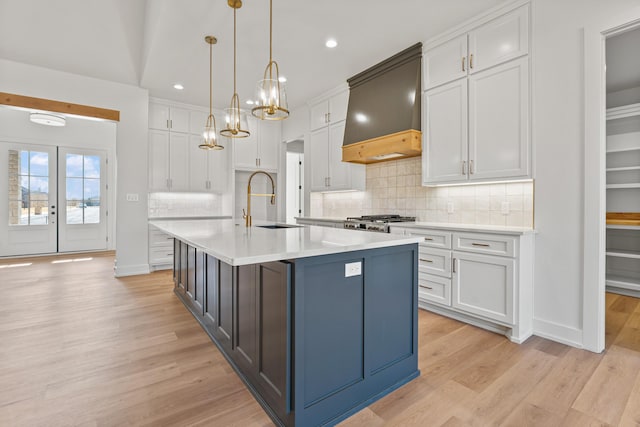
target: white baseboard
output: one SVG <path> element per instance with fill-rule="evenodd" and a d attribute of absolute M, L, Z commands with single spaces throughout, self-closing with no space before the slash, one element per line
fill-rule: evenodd
<path fill-rule="evenodd" d="M 583 347 L 583 333 L 581 329 L 574 328 L 552 322 L 534 318 L 533 325 L 534 329 L 533 331 L 534 335 L 554 341 L 574 347 L 582 349 Z"/>
<path fill-rule="evenodd" d="M 150 269 L 148 264 L 139 264 L 141 265 L 115 266 L 114 269 L 114 273 L 115 277 L 122 277 L 135 275 L 150 274 Z"/>

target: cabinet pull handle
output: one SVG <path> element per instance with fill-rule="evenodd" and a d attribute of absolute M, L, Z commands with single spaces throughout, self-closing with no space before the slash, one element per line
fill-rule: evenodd
<path fill-rule="evenodd" d="M 327 122 L 329 123 L 331 122 L 330 113 L 331 112 L 327 113 Z"/>
<path fill-rule="evenodd" d="M 170 188 L 170 180 L 168 179 L 166 179 L 166 184 L 167 188 Z"/>
<path fill-rule="evenodd" d="M 432 241 L 435 239 L 426 237 L 423 239 L 426 241 Z"/>
<path fill-rule="evenodd" d="M 429 263 L 433 263 L 433 260 L 426 259 L 420 258 L 418 259 L 421 261 L 427 262 Z"/>
<path fill-rule="evenodd" d="M 462 72 L 465 72 L 466 71 L 465 66 L 466 57 L 462 57 L 461 63 L 462 67 Z"/>
<path fill-rule="evenodd" d="M 466 161 L 463 161 L 462 164 L 462 175 L 466 175 Z"/>
<path fill-rule="evenodd" d="M 166 122 L 166 126 L 168 130 L 170 127 L 169 121 L 167 118 Z"/>
<path fill-rule="evenodd" d="M 425 289 L 432 290 L 433 288 L 432 287 L 424 286 L 423 286 Z"/>
<path fill-rule="evenodd" d="M 474 162 L 473 160 L 469 160 L 469 174 L 474 174 Z"/>
<path fill-rule="evenodd" d="M 452 258 L 452 272 L 455 273 L 456 273 L 456 259 L 454 258 Z"/>
<path fill-rule="evenodd" d="M 472 246 L 483 247 L 490 247 L 490 245 L 489 244 L 473 243 L 472 242 Z"/>
<path fill-rule="evenodd" d="M 469 65 L 470 69 L 473 69 L 473 54 L 470 54 L 469 61 Z"/>

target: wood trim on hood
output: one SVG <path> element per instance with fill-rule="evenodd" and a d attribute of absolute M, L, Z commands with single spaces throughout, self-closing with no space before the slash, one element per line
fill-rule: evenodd
<path fill-rule="evenodd" d="M 364 164 L 368 164 L 405 158 L 421 156 L 421 140 L 422 135 L 421 131 L 412 129 L 395 133 L 343 146 L 342 149 L 342 161 L 347 162 Z"/>

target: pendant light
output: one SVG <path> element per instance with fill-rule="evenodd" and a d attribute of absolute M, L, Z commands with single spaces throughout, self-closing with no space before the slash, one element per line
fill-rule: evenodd
<path fill-rule="evenodd" d="M 215 118 L 212 112 L 212 80 L 213 82 L 212 73 L 212 46 L 217 43 L 217 39 L 213 36 L 206 36 L 205 40 L 209 45 L 210 55 L 210 71 L 209 75 L 210 79 L 209 106 L 209 113 L 203 132 L 203 143 L 199 145 L 199 148 L 207 150 L 221 150 L 225 148 L 217 144 L 216 125 Z"/>
<path fill-rule="evenodd" d="M 237 62 L 236 49 L 236 12 L 242 5 L 242 0 L 228 0 L 228 5 L 233 8 L 234 20 L 233 30 L 234 32 L 233 50 L 234 54 L 233 65 L 233 89 L 234 91 L 229 108 L 225 109 L 225 115 L 226 127 L 219 133 L 223 136 L 234 138 L 244 138 L 250 136 L 250 132 L 248 130 L 248 125 L 246 116 L 240 109 L 240 103 L 236 88 L 236 66 Z"/>
<path fill-rule="evenodd" d="M 272 58 L 272 0 L 270 0 L 270 45 L 269 62 L 264 72 L 263 80 L 258 81 L 256 92 L 256 100 L 257 105 L 252 110 L 252 115 L 262 120 L 281 120 L 287 118 L 289 114 L 284 84 L 279 79 L 279 72 L 278 65 Z"/>

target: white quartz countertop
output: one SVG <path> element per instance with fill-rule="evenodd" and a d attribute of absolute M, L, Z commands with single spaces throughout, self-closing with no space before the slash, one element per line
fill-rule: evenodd
<path fill-rule="evenodd" d="M 274 224 L 270 222 L 254 221 L 253 227 L 245 228 L 243 220 L 223 219 L 204 219 L 202 220 L 150 220 L 149 224 L 156 227 L 162 231 L 227 263 L 234 266 L 347 252 L 395 246 L 421 242 L 420 237 L 358 231 L 316 226 L 294 226 L 290 228 L 266 229 L 257 226 Z"/>
<path fill-rule="evenodd" d="M 389 224 L 395 228 L 413 228 L 432 229 L 458 231 L 479 232 L 484 232 L 498 234 L 508 234 L 513 235 L 534 234 L 536 230 L 528 227 L 515 227 L 491 225 L 463 224 L 451 223 L 423 222 L 404 222 L 402 223 L 395 223 Z"/>

